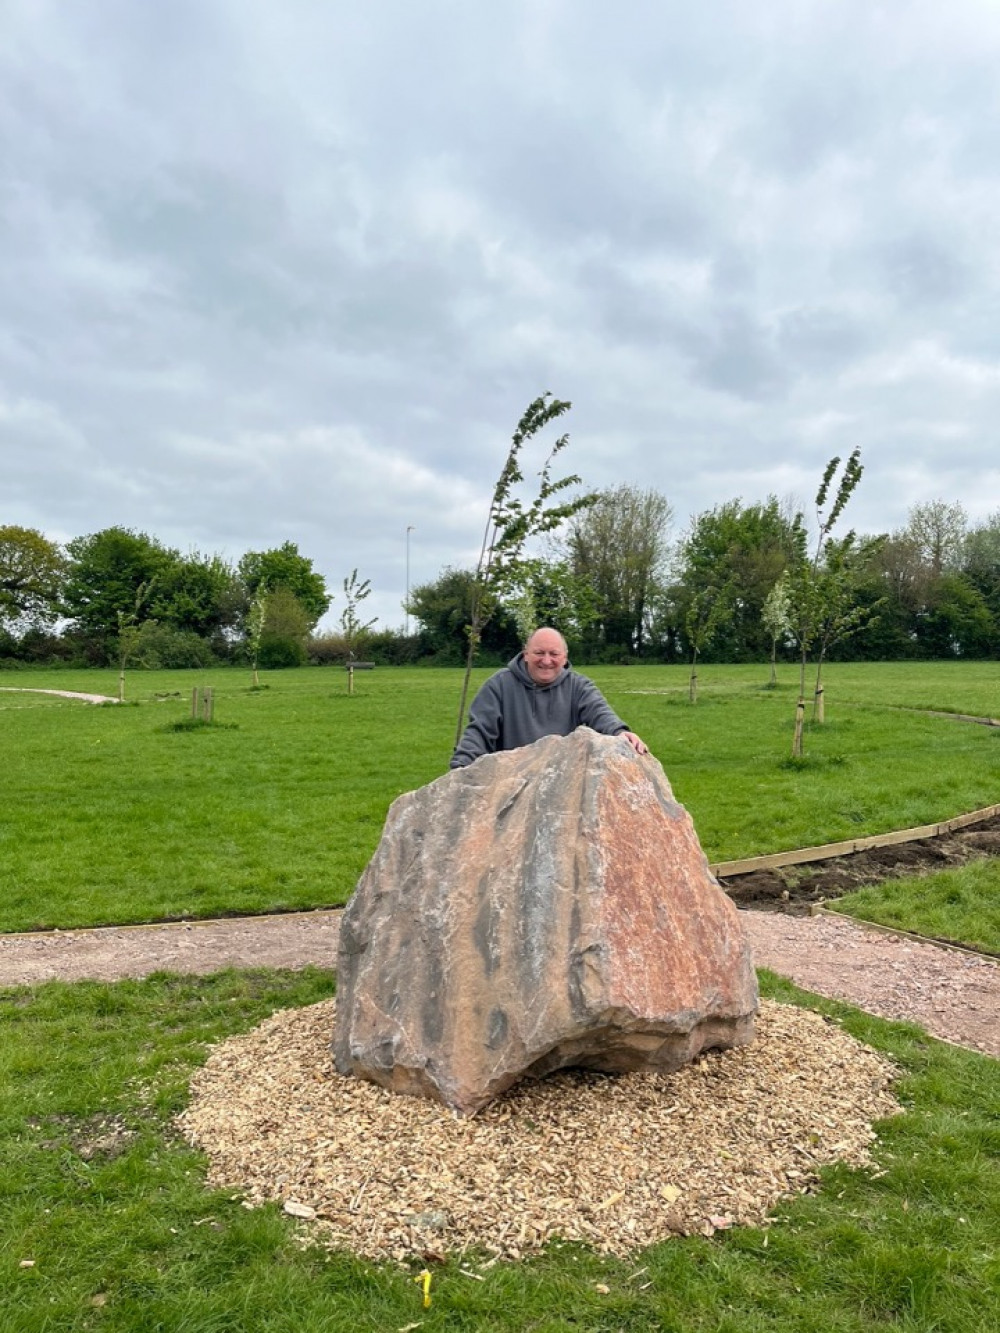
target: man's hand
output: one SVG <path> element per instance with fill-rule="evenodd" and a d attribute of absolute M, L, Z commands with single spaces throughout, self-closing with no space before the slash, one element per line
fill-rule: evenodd
<path fill-rule="evenodd" d="M 639 756 L 649 754 L 648 748 L 639 736 L 627 730 L 618 734 L 626 740 Z"/>

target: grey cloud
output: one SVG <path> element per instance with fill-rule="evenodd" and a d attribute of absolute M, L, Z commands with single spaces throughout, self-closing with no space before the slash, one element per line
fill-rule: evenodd
<path fill-rule="evenodd" d="M 780 394 L 788 383 L 787 371 L 775 349 L 773 336 L 752 313 L 745 309 L 734 307 L 720 311 L 712 327 L 700 340 L 700 346 L 692 350 L 695 376 L 714 389 L 752 399 L 765 399 Z"/>
<path fill-rule="evenodd" d="M 867 465 L 857 512 L 878 529 L 903 522 L 906 505 L 950 486 L 949 499 L 977 500 L 990 464 L 1000 391 L 993 234 L 1000 192 L 993 169 L 1000 19 L 916 1 L 898 22 L 882 6 L 725 3 L 695 11 L 550 0 L 489 8 L 391 0 L 374 7 L 209 0 L 155 8 L 119 3 L 93 8 L 11 7 L 0 67 L 0 448 L 18 464 L 8 475 L 6 517 L 68 535 L 123 521 L 185 548 L 240 550 L 295 539 L 335 584 L 356 563 L 399 623 L 404 532 L 415 525 L 414 572 L 424 579 L 474 553 L 491 486 L 520 411 L 543 388 L 574 400 L 568 466 L 596 486 L 625 480 L 665 490 L 683 517 L 726 499 L 725 488 L 812 492 L 825 459 L 860 443 Z"/>
<path fill-rule="evenodd" d="M 958 254 L 956 245 L 931 236 L 910 233 L 884 244 L 879 257 L 888 287 L 903 304 L 914 306 L 942 305 L 963 300 L 973 287 L 974 277 L 965 260 Z"/>
<path fill-rule="evenodd" d="M 789 311 L 780 321 L 777 342 L 778 354 L 784 364 L 793 363 L 812 373 L 827 374 L 835 373 L 862 357 L 872 345 L 873 333 L 860 318 L 834 309 L 819 307 L 806 307 Z"/>

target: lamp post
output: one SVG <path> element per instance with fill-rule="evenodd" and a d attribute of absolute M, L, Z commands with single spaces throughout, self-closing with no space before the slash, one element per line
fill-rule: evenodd
<path fill-rule="evenodd" d="M 405 631 L 406 637 L 409 637 L 410 629 L 409 604 L 410 582 L 410 533 L 415 530 L 413 524 L 406 527 L 406 589 L 405 612 L 406 616 L 405 625 Z"/>

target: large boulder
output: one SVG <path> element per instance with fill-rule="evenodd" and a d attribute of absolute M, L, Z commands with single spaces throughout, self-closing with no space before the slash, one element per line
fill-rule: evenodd
<path fill-rule="evenodd" d="M 486 756 L 396 800 L 389 812 L 382 839 L 343 915 L 340 937 L 335 1055 L 338 1071 L 370 1079 L 392 1090 L 434 1098 L 461 1114 L 472 1114 L 520 1079 L 575 1065 L 609 1072 L 674 1069 L 706 1049 L 746 1044 L 752 1036 L 758 988 L 740 915 L 713 879 L 688 814 L 675 800 L 661 765 L 651 756 L 639 757 L 625 741 L 580 728 L 567 738 L 549 737 L 522 749 Z"/>

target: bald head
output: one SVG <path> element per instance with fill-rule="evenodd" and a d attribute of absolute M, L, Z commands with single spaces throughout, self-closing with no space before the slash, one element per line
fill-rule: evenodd
<path fill-rule="evenodd" d="M 536 684 L 545 685 L 552 683 L 567 665 L 568 659 L 568 649 L 564 638 L 559 632 L 549 627 L 543 627 L 536 630 L 526 642 L 523 652 L 526 667 L 531 678 Z"/>

